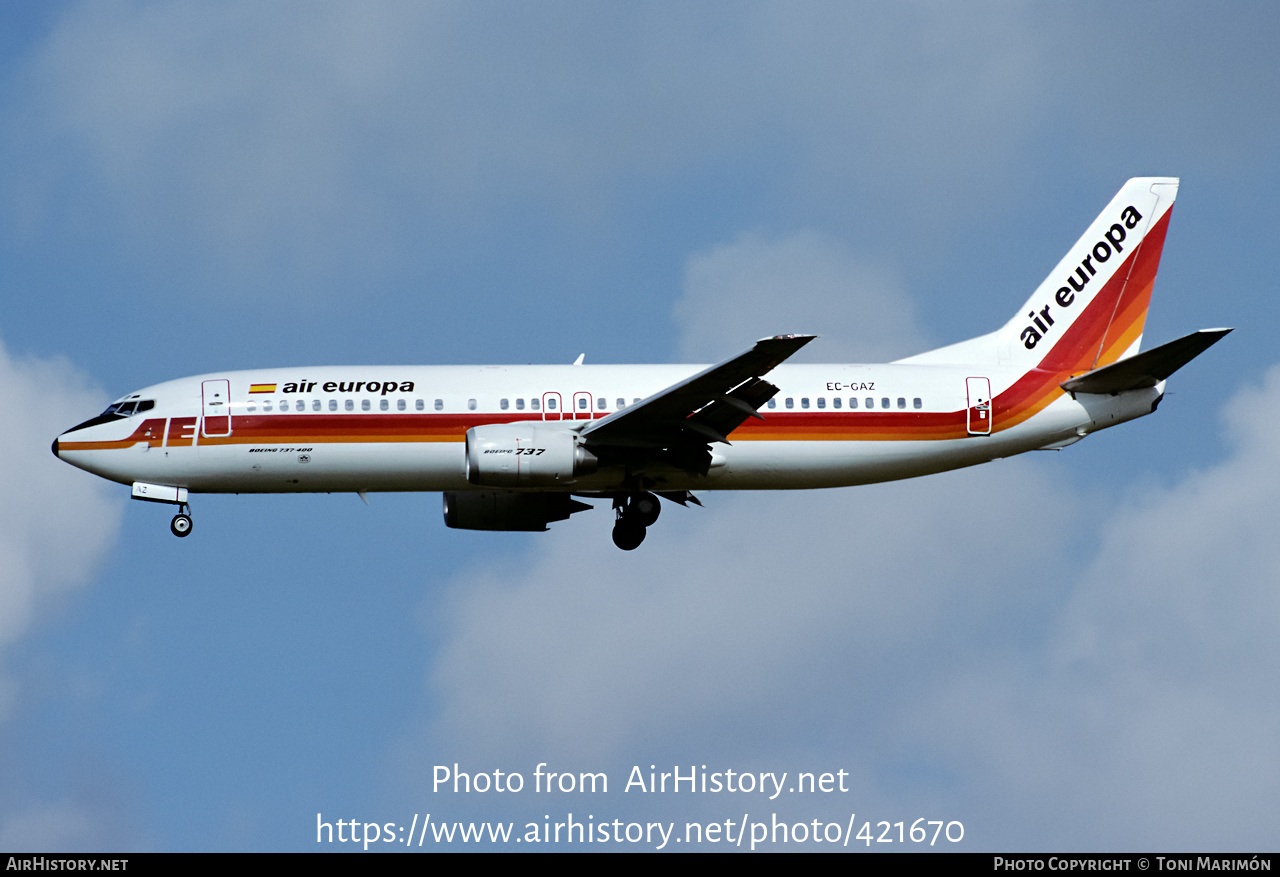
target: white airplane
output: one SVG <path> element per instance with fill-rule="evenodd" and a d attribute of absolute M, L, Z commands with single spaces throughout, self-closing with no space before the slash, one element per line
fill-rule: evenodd
<path fill-rule="evenodd" d="M 1011 320 L 993 333 L 887 364 L 782 365 L 814 335 L 782 335 L 758 341 L 750 350 L 716 365 L 575 365 L 286 368 L 216 373 L 161 383 L 126 396 L 54 440 L 53 454 L 79 468 L 132 487 L 133 498 L 178 506 L 170 528 L 179 537 L 192 532 L 188 494 L 442 491 L 448 527 L 483 530 L 540 530 L 591 506 L 574 497 L 610 499 L 616 514 L 613 541 L 624 550 L 637 548 L 660 513 L 660 499 L 701 505 L 693 491 L 821 488 L 871 483 L 936 473 L 1038 449 L 1060 449 L 1093 432 L 1154 412 L 1169 376 L 1231 330 L 1209 328 L 1139 354 L 1142 331 L 1178 182 L 1175 178 L 1130 179 Z"/>

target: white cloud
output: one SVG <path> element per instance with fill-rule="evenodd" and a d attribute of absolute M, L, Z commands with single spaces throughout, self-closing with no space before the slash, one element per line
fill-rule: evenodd
<path fill-rule="evenodd" d="M 8 814 L 0 826 L 0 847 L 10 850 L 32 850 L 66 852 L 75 851 L 98 852 L 122 849 L 119 839 L 119 816 L 106 807 L 96 807 L 65 803 L 32 808 L 17 814 Z"/>
<path fill-rule="evenodd" d="M 1262 386 L 1240 393 L 1226 409 L 1234 450 L 1226 460 L 1204 472 L 1190 474 L 1168 489 L 1146 491 L 1136 502 L 1105 517 L 1098 534 L 1099 549 L 1078 582 L 1045 649 L 1047 672 L 1018 720 L 1029 724 L 1046 779 L 1075 798 L 1080 827 L 1115 847 L 1159 846 L 1176 826 L 1179 846 L 1197 849 L 1258 847 L 1273 835 L 1280 783 L 1280 760 L 1272 743 L 1280 732 L 1280 707 L 1272 693 L 1280 687 L 1280 647 L 1274 633 L 1280 623 L 1280 548 L 1274 536 L 1280 524 L 1280 465 L 1273 448 L 1280 421 L 1280 366 L 1268 372 Z M 1028 797 L 1036 788 L 1009 775 L 1009 787 Z M 987 687 L 1019 681 L 997 676 Z M 993 718 L 1008 714 L 1007 706 L 993 711 Z"/>
<path fill-rule="evenodd" d="M 467 763 L 608 770 L 616 785 L 632 763 L 674 760 L 770 770 L 840 766 L 850 771 L 859 808 L 893 820 L 922 815 L 963 820 L 969 848 L 1255 849 L 1273 837 L 1280 769 L 1273 742 L 1280 731 L 1280 649 L 1273 633 L 1280 624 L 1280 551 L 1273 536 L 1280 519 L 1280 467 L 1272 450 L 1280 422 L 1280 367 L 1258 388 L 1238 395 L 1226 413 L 1235 448 L 1224 462 L 1119 502 L 1081 494 L 1068 480 L 1072 451 L 896 484 L 798 494 L 709 495 L 706 510 L 667 509 L 640 550 L 623 556 L 608 543 L 606 510 L 557 526 L 520 567 L 480 566 L 451 584 L 452 605 L 437 617 L 443 637 L 431 681 L 439 699 L 427 749 Z M 663 818 L 681 818 L 706 804 L 692 802 Z M 805 801 L 778 803 L 779 812 L 805 812 Z M 609 806 L 640 806 L 614 797 Z"/>
<path fill-rule="evenodd" d="M 24 114 L 9 126 L 8 187 L 34 218 L 41 185 L 76 192 L 83 211 L 106 210 L 110 228 L 145 233 L 128 243 L 155 259 L 156 243 L 248 279 L 265 270 L 315 282 L 290 285 L 316 295 L 315 285 L 352 261 L 367 273 L 421 252 L 423 242 L 482 225 L 510 206 L 569 225 L 596 225 L 636 187 L 662 192 L 711 166 L 751 179 L 775 210 L 836 224 L 856 215 L 864 232 L 881 226 L 919 250 L 946 248 L 958 230 L 982 222 L 997 193 L 1027 193 L 1026 145 L 1042 138 L 1108 154 L 1113 164 L 1164 160 L 1116 119 L 1132 111 L 1134 88 L 1144 109 L 1184 149 L 1215 156 L 1244 141 L 1256 157 L 1273 125 L 1263 27 L 1228 35 L 1249 51 L 1206 59 L 1198 27 L 1135 43 L 1133 29 L 1148 27 L 1139 12 L 1072 49 L 1085 63 L 1061 66 L 1062 12 L 1004 4 L 744 5 L 728 16 L 716 6 L 615 8 L 376 3 L 346 4 L 73 4 L 19 75 Z M 1230 82 L 1233 101 L 1207 100 L 1187 79 Z M 1196 54 L 1194 63 L 1168 65 L 1169 43 L 1182 38 Z M 1189 113 L 1225 124 L 1177 124 Z"/>
<path fill-rule="evenodd" d="M 796 357 L 796 361 L 839 362 L 883 362 L 925 350 L 927 346 L 916 329 L 913 306 L 897 279 L 888 271 L 864 264 L 840 243 L 817 231 L 805 230 L 775 241 L 751 233 L 688 260 L 682 297 L 676 303 L 675 316 L 682 340 L 679 353 L 682 361 L 718 361 L 744 349 L 758 338 L 779 334 L 815 332 L 819 327 L 830 327 Z"/>
<path fill-rule="evenodd" d="M 14 126 L 11 187 L 27 205 L 41 203 L 40 186 L 76 191 L 84 210 L 106 209 L 116 230 L 155 260 L 157 245 L 246 278 L 272 270 L 318 282 L 352 260 L 366 272 L 421 250 L 423 235 L 437 237 L 485 220 L 513 201 L 531 196 L 563 222 L 592 224 L 616 202 L 618 186 L 659 185 L 699 167 L 751 163 L 781 137 L 794 159 L 795 193 L 864 192 L 858 211 L 890 214 L 956 199 L 971 145 L 998 157 L 1024 137 L 1017 110 L 1031 100 L 1033 41 L 1022 18 L 996 6 L 987 16 L 932 7 L 855 10 L 844 4 L 746 7 L 728 20 L 718 8 L 644 8 L 634 11 L 377 3 L 346 5 L 224 3 L 86 4 L 70 7 L 22 73 L 26 115 Z"/>
<path fill-rule="evenodd" d="M 5 427 L 0 432 L 0 481 L 5 487 L 0 506 L 0 656 L 28 631 L 40 608 L 86 583 L 116 536 L 121 511 L 119 503 L 108 498 L 104 483 L 57 460 L 50 452 L 50 443 L 59 433 L 103 408 L 106 401 L 100 392 L 86 387 L 84 380 L 63 361 L 15 360 L 0 346 L 0 410 L 5 411 Z M 0 721 L 12 707 L 17 684 L 0 664 Z"/>
<path fill-rule="evenodd" d="M 735 750 L 794 721 L 818 720 L 863 705 L 882 706 L 881 683 L 920 669 L 919 642 L 948 634 L 950 612 L 968 616 L 1001 600 L 1010 583 L 991 570 L 992 531 L 1014 541 L 1036 541 L 1049 552 L 1058 549 L 1069 518 L 1069 502 L 1041 508 L 1040 496 L 1062 493 L 1026 464 L 1007 464 L 923 481 L 856 489 L 786 494 L 707 495 L 707 509 L 667 508 L 641 550 L 622 556 L 607 539 L 608 509 L 596 510 L 594 520 L 559 525 L 526 569 L 479 569 L 455 583 L 454 635 L 437 660 L 434 677 L 444 696 L 451 729 L 469 748 L 514 747 L 538 755 L 614 757 L 657 740 L 666 742 L 698 724 L 736 717 L 742 721 Z M 984 516 L 973 515 L 973 496 L 1005 497 Z M 829 686 L 832 701 L 814 696 Z M 465 729 L 486 728 L 477 738 Z"/>

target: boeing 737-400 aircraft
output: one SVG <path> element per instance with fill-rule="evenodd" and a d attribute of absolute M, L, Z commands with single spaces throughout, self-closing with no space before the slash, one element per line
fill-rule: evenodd
<path fill-rule="evenodd" d="M 449 528 L 532 531 L 591 507 L 580 499 L 609 499 L 616 514 L 613 541 L 624 550 L 636 549 L 660 514 L 660 499 L 699 504 L 694 491 L 821 488 L 871 483 L 936 473 L 1038 449 L 1060 449 L 1094 432 L 1156 411 L 1168 377 L 1231 330 L 1207 329 L 1140 353 L 1142 331 L 1179 180 L 1137 177 L 1128 182 L 1010 321 L 993 333 L 887 364 L 782 365 L 814 335 L 782 335 L 759 340 L 750 350 L 716 365 L 574 365 L 284 368 L 217 373 L 161 383 L 126 396 L 53 440 L 53 454 L 79 468 L 132 487 L 133 498 L 178 506 L 170 528 L 179 537 L 192 532 L 188 494 L 440 491 Z"/>

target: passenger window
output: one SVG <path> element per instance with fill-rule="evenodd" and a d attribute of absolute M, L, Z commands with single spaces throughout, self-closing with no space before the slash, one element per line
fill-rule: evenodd
<path fill-rule="evenodd" d="M 443 400 L 438 398 L 434 400 L 434 408 L 437 412 L 443 410 Z"/>
<path fill-rule="evenodd" d="M 389 400 L 385 398 L 381 398 L 379 403 L 379 407 L 381 411 L 388 411 L 390 406 L 389 405 Z"/>
<path fill-rule="evenodd" d="M 801 409 L 809 409 L 809 397 L 801 397 Z"/>
<path fill-rule="evenodd" d="M 872 409 L 875 407 L 874 398 L 870 397 L 866 397 L 865 402 L 865 407 L 868 409 Z"/>
<path fill-rule="evenodd" d="M 606 398 L 601 397 L 597 399 L 597 406 L 598 410 L 606 410 L 607 406 Z"/>
<path fill-rule="evenodd" d="M 913 399 L 913 405 L 915 409 L 922 409 L 922 398 L 917 397 Z"/>
<path fill-rule="evenodd" d="M 849 409 L 858 409 L 858 399 L 855 397 L 851 397 L 849 401 Z"/>
<path fill-rule="evenodd" d="M 626 404 L 624 398 L 616 398 L 616 407 L 619 411 L 624 408 Z"/>
<path fill-rule="evenodd" d="M 509 406 L 509 400 L 506 398 L 502 398 L 500 401 L 500 410 L 508 410 Z"/>
<path fill-rule="evenodd" d="M 882 397 L 881 402 L 881 407 L 884 409 L 888 409 L 890 406 L 890 399 L 887 397 Z"/>
<path fill-rule="evenodd" d="M 770 398 L 767 403 L 767 407 L 771 409 L 775 409 L 778 401 L 774 398 Z"/>
<path fill-rule="evenodd" d="M 794 399 L 791 397 L 787 397 L 785 400 L 785 406 L 788 410 L 794 408 Z"/>
<path fill-rule="evenodd" d="M 354 401 L 351 399 L 345 399 L 344 402 L 344 407 L 346 411 L 354 411 Z"/>
<path fill-rule="evenodd" d="M 251 401 L 247 402 L 246 407 L 247 411 L 252 412 L 256 412 L 256 406 L 255 402 L 251 400 Z"/>
<path fill-rule="evenodd" d="M 906 409 L 906 399 L 902 397 L 898 397 L 897 402 L 897 409 Z"/>
<path fill-rule="evenodd" d="M 577 401 L 577 406 L 579 410 L 586 410 L 588 403 L 586 397 L 580 397 Z"/>
<path fill-rule="evenodd" d="M 525 400 L 522 398 L 517 398 L 515 404 L 516 410 L 524 410 L 525 406 Z"/>
<path fill-rule="evenodd" d="M 371 403 L 369 399 L 361 399 L 361 411 L 369 411 L 371 407 Z"/>
<path fill-rule="evenodd" d="M 540 400 L 537 398 L 531 398 L 530 401 L 530 409 L 536 411 L 540 409 Z"/>
<path fill-rule="evenodd" d="M 272 411 L 272 400 L 264 400 L 263 404 L 263 408 L 264 412 L 268 412 Z"/>
<path fill-rule="evenodd" d="M 556 399 L 553 397 L 546 400 L 547 410 L 556 410 Z"/>
<path fill-rule="evenodd" d="M 289 410 L 289 400 L 285 399 L 280 401 L 280 411 L 284 412 Z"/>
<path fill-rule="evenodd" d="M 328 407 L 330 411 L 338 411 L 338 403 L 336 399 L 330 399 L 329 402 Z"/>
<path fill-rule="evenodd" d="M 419 398 L 415 400 L 415 410 L 419 411 L 423 411 L 425 408 L 425 404 L 423 399 Z"/>
<path fill-rule="evenodd" d="M 825 409 L 826 405 L 825 397 L 818 397 L 817 402 L 817 408 L 821 409 Z"/>
<path fill-rule="evenodd" d="M 476 410 L 477 406 L 477 401 L 473 398 L 468 399 L 468 406 L 467 406 L 469 410 Z"/>
<path fill-rule="evenodd" d="M 639 404 L 642 400 L 638 397 L 637 397 L 633 399 L 633 404 Z"/>
<path fill-rule="evenodd" d="M 832 405 L 834 409 L 841 409 L 841 400 L 838 396 L 832 399 Z"/>
<path fill-rule="evenodd" d="M 322 408 L 322 404 L 321 400 L 317 399 L 312 401 L 312 411 L 319 412 Z"/>

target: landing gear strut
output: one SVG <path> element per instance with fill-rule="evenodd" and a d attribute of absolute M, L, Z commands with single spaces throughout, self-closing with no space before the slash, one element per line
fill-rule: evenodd
<path fill-rule="evenodd" d="M 193 525 L 189 507 L 184 504 L 179 506 L 179 513 L 175 515 L 171 522 L 170 528 L 172 533 L 178 537 L 186 537 L 192 531 Z"/>
<path fill-rule="evenodd" d="M 616 521 L 612 535 L 615 545 L 623 550 L 634 550 L 645 540 L 646 528 L 656 522 L 661 510 L 659 497 L 651 493 L 643 492 L 614 498 Z"/>

